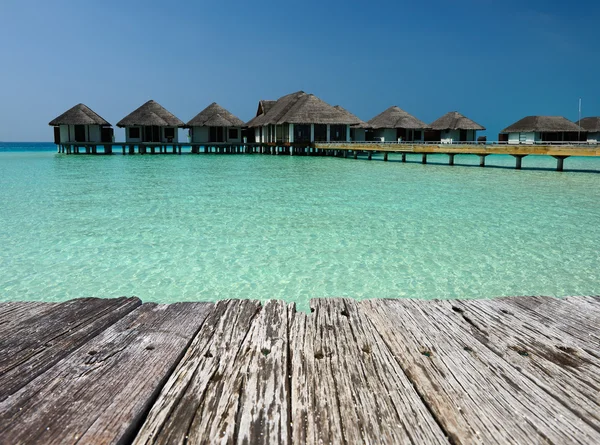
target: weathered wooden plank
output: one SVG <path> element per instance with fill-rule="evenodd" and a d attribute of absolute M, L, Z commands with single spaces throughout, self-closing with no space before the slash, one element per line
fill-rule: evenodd
<path fill-rule="evenodd" d="M 370 322 L 362 314 L 354 300 L 320 299 L 311 301 L 314 312 L 308 317 L 297 314 L 291 325 L 302 335 L 293 336 L 290 345 L 292 361 L 291 409 L 293 414 L 292 431 L 294 443 L 448 443 L 446 437 L 395 359 L 383 343 Z"/>
<path fill-rule="evenodd" d="M 549 297 L 533 296 L 529 297 L 498 298 L 494 299 L 494 303 L 499 309 L 508 313 L 521 313 L 537 320 L 542 324 L 556 328 L 564 334 L 575 339 L 579 345 L 585 348 L 596 349 L 600 347 L 600 334 L 595 327 L 600 325 L 600 314 L 594 311 L 587 310 L 579 305 L 575 297 L 568 300 Z"/>
<path fill-rule="evenodd" d="M 10 335 L 10 331 L 11 329 L 29 319 L 37 316 L 52 309 L 58 303 L 32 302 L 4 302 L 0 304 L 0 336 Z"/>
<path fill-rule="evenodd" d="M 235 438 L 238 443 L 259 444 L 269 444 L 274 443 L 285 444 L 290 443 L 289 383 L 288 326 L 288 307 L 283 301 L 269 301 L 265 305 L 253 324 L 249 333 L 244 342 L 238 368 L 244 379 L 239 406 L 234 417 L 232 412 L 227 416 L 236 422 L 236 430 Z"/>
<path fill-rule="evenodd" d="M 469 330 L 490 349 L 509 363 L 543 390 L 570 410 L 577 416 L 600 432 L 600 360 L 580 348 L 561 332 L 543 324 L 524 313 L 507 313 L 500 310 L 494 300 L 440 301 L 440 309 L 450 318 L 455 318 L 464 330 Z"/>
<path fill-rule="evenodd" d="M 323 360 L 330 355 L 330 349 L 324 348 L 322 344 L 315 346 L 316 336 L 315 318 L 299 312 L 290 312 L 290 335 L 291 387 L 290 391 L 291 405 L 292 443 L 341 443 L 343 438 L 339 403 L 336 396 L 335 383 L 329 360 Z"/>
<path fill-rule="evenodd" d="M 139 427 L 145 414 L 172 370 L 213 306 L 207 303 L 179 303 L 171 305 L 144 304 L 114 324 L 0 404 L 0 436 L 5 443 L 41 443 L 46 444 L 63 443 L 123 443 L 129 441 Z"/>
<path fill-rule="evenodd" d="M 487 337 L 477 330 L 467 330 L 441 310 L 439 302 L 408 300 L 380 300 L 361 302 L 360 307 L 377 328 L 379 333 L 396 357 L 422 397 L 454 443 L 594 443 L 600 441 L 600 434 L 490 349 L 486 346 Z"/>
<path fill-rule="evenodd" d="M 245 300 L 219 301 L 188 349 L 185 355 L 163 389 L 135 440 L 134 444 L 175 444 L 184 443 L 191 444 L 215 441 L 226 443 L 236 443 L 237 436 L 236 425 L 240 424 L 240 411 L 246 369 L 240 368 L 239 364 L 243 363 L 245 338 L 250 334 L 252 324 L 261 312 L 260 302 Z"/>
<path fill-rule="evenodd" d="M 24 315 L 20 318 L 22 322 L 9 326 L 6 330 L 1 328 L 0 343 L 0 402 L 5 399 L 73 351 L 140 305 L 140 300 L 135 298 L 100 299 L 95 298 L 73 300 L 51 306 L 47 309 L 43 309 L 36 305 L 34 310 L 35 314 L 29 317 Z"/>

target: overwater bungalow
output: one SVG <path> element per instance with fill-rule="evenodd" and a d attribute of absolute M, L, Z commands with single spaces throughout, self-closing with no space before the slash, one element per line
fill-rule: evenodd
<path fill-rule="evenodd" d="M 580 120 L 576 123 L 587 133 L 587 142 L 592 143 L 598 143 L 600 140 L 600 117 L 588 117 Z"/>
<path fill-rule="evenodd" d="M 562 116 L 527 116 L 501 131 L 504 141 L 510 144 L 532 144 L 544 142 L 555 142 L 578 141 L 581 135 L 585 136 L 585 132 L 576 124 Z"/>
<path fill-rule="evenodd" d="M 195 143 L 242 143 L 242 128 L 245 125 L 243 121 L 216 103 L 214 102 L 202 111 L 185 125 L 189 128 L 190 142 Z"/>
<path fill-rule="evenodd" d="M 88 107 L 81 103 L 76 105 L 51 121 L 49 125 L 54 127 L 54 141 L 57 145 L 73 143 L 100 143 L 104 142 L 109 143 L 113 141 L 113 130 L 111 124 Z"/>
<path fill-rule="evenodd" d="M 256 142 L 273 143 L 311 143 L 317 141 L 346 141 L 350 139 L 350 125 L 359 124 L 360 120 L 351 118 L 346 114 L 326 103 L 314 95 L 300 91 L 282 97 L 272 104 L 270 108 L 254 118 L 245 125 L 255 129 Z"/>
<path fill-rule="evenodd" d="M 424 136 L 424 132 L 429 126 L 422 121 L 396 106 L 392 106 L 368 121 L 368 123 L 373 130 L 373 139 L 381 141 L 405 142 L 423 141 Z"/>
<path fill-rule="evenodd" d="M 134 111 L 117 123 L 117 127 L 125 128 L 126 143 L 178 143 L 178 128 L 183 128 L 185 123 L 168 111 L 154 100 L 150 100 Z"/>
<path fill-rule="evenodd" d="M 372 127 L 366 122 L 362 121 L 362 120 L 339 105 L 335 105 L 334 108 L 343 113 L 350 119 L 356 120 L 358 123 L 350 125 L 350 141 L 362 142 L 366 140 L 366 130 Z"/>
<path fill-rule="evenodd" d="M 259 122 L 262 118 L 273 106 L 277 101 L 273 100 L 260 100 L 258 104 L 257 111 L 255 117 L 246 123 L 246 127 L 248 127 L 250 131 L 249 132 L 251 136 L 252 142 L 262 143 L 266 141 L 266 135 L 264 134 L 263 127 L 259 125 L 255 126 L 253 125 Z"/>
<path fill-rule="evenodd" d="M 486 130 L 484 127 L 456 111 L 451 111 L 430 124 L 431 131 L 428 134 L 427 140 L 438 142 L 445 144 L 449 144 L 461 142 L 475 142 L 477 139 L 476 131 Z"/>

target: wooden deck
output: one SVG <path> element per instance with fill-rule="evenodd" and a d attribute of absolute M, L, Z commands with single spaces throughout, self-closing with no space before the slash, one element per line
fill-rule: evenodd
<path fill-rule="evenodd" d="M 278 301 L 227 300 L 215 303 L 142 304 L 137 298 L 81 299 L 58 304 L 27 302 L 0 303 L 0 442 L 8 444 L 97 443 L 171 444 L 184 443 L 344 443 L 399 444 L 518 443 L 600 443 L 600 297 L 571 297 L 562 300 L 542 297 L 522 297 L 487 300 L 442 301 L 313 299 L 311 313 L 296 312 L 294 306 Z"/>

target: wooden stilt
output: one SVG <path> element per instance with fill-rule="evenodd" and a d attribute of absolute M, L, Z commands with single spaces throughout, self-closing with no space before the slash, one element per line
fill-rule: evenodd
<path fill-rule="evenodd" d="M 448 153 L 449 159 L 449 165 L 453 166 L 454 165 L 454 161 L 455 155 L 454 153 Z"/>
<path fill-rule="evenodd" d="M 358 155 L 358 153 L 355 149 L 353 152 L 353 158 L 356 159 L 357 159 Z"/>
<path fill-rule="evenodd" d="M 386 163 L 388 160 L 388 152 L 384 152 L 384 157 L 383 159 Z"/>
<path fill-rule="evenodd" d="M 424 153 L 422 155 L 422 164 L 427 164 L 427 155 L 428 154 Z"/>
<path fill-rule="evenodd" d="M 401 161 L 405 163 L 406 161 L 406 153 L 402 153 L 401 157 Z"/>
<path fill-rule="evenodd" d="M 485 154 L 480 154 L 479 156 L 480 160 L 479 165 L 481 167 L 485 167 L 485 158 L 489 155 Z"/>
<path fill-rule="evenodd" d="M 368 154 L 368 160 L 372 160 L 372 151 L 369 151 Z"/>

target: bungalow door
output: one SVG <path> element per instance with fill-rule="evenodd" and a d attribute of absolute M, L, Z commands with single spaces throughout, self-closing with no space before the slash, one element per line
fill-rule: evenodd
<path fill-rule="evenodd" d="M 460 142 L 466 142 L 467 140 L 467 130 L 460 130 Z"/>
<path fill-rule="evenodd" d="M 144 129 L 144 135 L 143 142 L 160 142 L 160 127 L 156 126 L 145 126 Z"/>
<path fill-rule="evenodd" d="M 75 138 L 75 142 L 86 142 L 85 126 L 83 125 L 76 125 L 74 126 Z"/>

